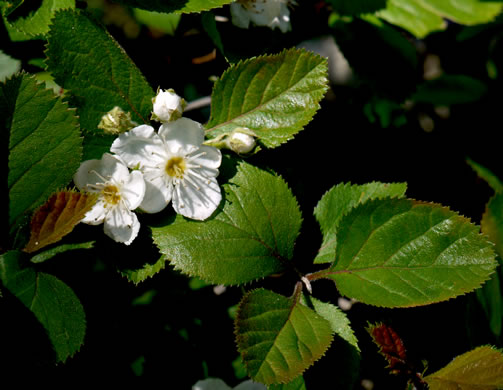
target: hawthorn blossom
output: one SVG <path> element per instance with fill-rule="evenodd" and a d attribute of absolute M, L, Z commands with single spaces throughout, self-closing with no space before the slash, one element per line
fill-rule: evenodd
<path fill-rule="evenodd" d="M 219 204 L 222 198 L 219 185 L 216 179 L 222 158 L 219 150 L 213 147 L 202 144 L 204 140 L 204 131 L 200 123 L 187 118 L 181 118 L 175 121 L 162 124 L 157 134 L 151 126 L 145 125 L 139 126 L 126 133 L 121 134 L 112 144 L 111 151 L 122 157 L 130 167 L 138 167 L 143 173 L 146 184 L 146 193 L 140 208 L 149 213 L 155 213 L 161 211 L 171 202 L 175 212 L 191 219 L 204 220 L 211 216 Z"/>
<path fill-rule="evenodd" d="M 140 224 L 135 213 L 131 211 L 137 208 L 142 201 L 145 193 L 145 183 L 141 171 L 130 172 L 124 161 L 120 157 L 105 153 L 100 160 L 93 159 L 82 162 L 73 179 L 75 184 L 80 190 L 99 194 L 97 201 L 91 210 L 87 212 L 81 222 L 93 225 L 104 223 L 104 233 L 116 241 L 129 245 L 136 237 L 140 228 Z"/>
<path fill-rule="evenodd" d="M 161 122 L 166 122 L 173 121 L 179 119 L 182 115 L 186 104 L 184 100 L 179 96 L 171 89 L 164 91 L 160 89 L 157 95 L 152 99 L 153 105 L 152 119 Z"/>
<path fill-rule="evenodd" d="M 284 33 L 291 30 L 290 17 L 290 13 L 288 7 L 288 0 L 238 0 L 230 5 L 231 16 L 233 24 L 241 28 L 249 28 L 250 22 L 258 26 L 266 26 L 272 29 L 278 28 Z"/>

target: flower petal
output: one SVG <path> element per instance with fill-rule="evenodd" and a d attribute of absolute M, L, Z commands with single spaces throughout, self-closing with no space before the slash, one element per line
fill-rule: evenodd
<path fill-rule="evenodd" d="M 158 172 L 150 171 L 144 174 L 146 186 L 145 191 L 145 195 L 142 202 L 139 207 L 144 211 L 148 213 L 155 213 L 164 209 L 171 200 L 172 196 L 173 188 L 172 184 L 167 185 L 163 176 L 160 176 Z"/>
<path fill-rule="evenodd" d="M 205 180 L 197 177 L 192 176 L 189 180 L 197 186 L 197 188 L 186 180 L 185 185 L 181 184 L 177 185 L 173 195 L 172 203 L 174 209 L 177 213 L 189 218 L 199 220 L 204 220 L 211 216 L 221 202 L 222 197 L 219 185 L 215 177 L 209 178 Z"/>
<path fill-rule="evenodd" d="M 170 152 L 174 154 L 187 154 L 193 152 L 195 147 L 199 147 L 204 140 L 204 130 L 201 124 L 188 118 L 181 118 L 175 121 L 162 124 L 159 130 L 159 135 L 165 142 Z"/>
<path fill-rule="evenodd" d="M 158 155 L 164 156 L 164 149 L 163 142 L 156 133 L 153 127 L 146 125 L 142 125 L 122 134 L 113 141 L 110 151 L 118 155 L 126 162 L 129 167 L 135 167 L 139 165 L 141 167 L 145 165 L 152 165 L 152 162 L 156 163 L 162 158 Z"/>
<path fill-rule="evenodd" d="M 248 14 L 248 12 L 241 4 L 237 3 L 231 3 L 230 6 L 231 16 L 232 20 L 232 24 L 240 28 L 248 29 L 249 27 L 250 21 L 250 17 Z"/>
<path fill-rule="evenodd" d="M 105 202 L 99 198 L 92 208 L 86 213 L 84 217 L 80 222 L 92 225 L 97 225 L 102 224 L 104 220 L 108 211 L 105 206 Z"/>
<path fill-rule="evenodd" d="M 74 175 L 73 179 L 74 183 L 79 190 L 83 191 L 96 192 L 100 192 L 90 187 L 104 181 L 93 172 L 100 168 L 99 167 L 101 162 L 102 161 L 94 159 L 92 160 L 87 160 L 82 162 L 77 171 Z"/>
<path fill-rule="evenodd" d="M 122 186 L 121 191 L 121 195 L 126 203 L 129 209 L 132 210 L 136 209 L 141 203 L 144 197 L 146 185 L 144 180 L 143 175 L 140 171 L 134 169 L 129 176 L 129 180 Z"/>
<path fill-rule="evenodd" d="M 222 157 L 220 150 L 214 147 L 205 145 L 201 145 L 198 150 L 195 151 L 189 155 L 187 157 L 191 164 L 199 165 L 206 168 L 212 168 L 216 169 L 221 165 Z M 198 156 L 192 159 L 191 156 Z"/>
<path fill-rule="evenodd" d="M 135 213 L 120 207 L 115 207 L 107 214 L 104 223 L 104 233 L 116 241 L 128 245 L 132 242 L 139 232 L 140 224 Z"/>

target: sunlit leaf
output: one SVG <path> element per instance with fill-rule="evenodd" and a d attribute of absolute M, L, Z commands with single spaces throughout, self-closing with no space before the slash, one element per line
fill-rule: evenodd
<path fill-rule="evenodd" d="M 35 316 L 45 329 L 55 351 L 57 360 L 63 362 L 78 352 L 84 341 L 85 329 L 85 314 L 79 300 L 72 290 L 60 280 L 53 276 L 42 272 L 37 272 L 32 268 L 23 268 L 20 264 L 22 257 L 20 252 L 8 252 L 0 257 L 0 280 L 3 286 L 21 301 Z"/>
<path fill-rule="evenodd" d="M 442 30 L 447 27 L 446 19 L 460 24 L 471 25 L 490 22 L 500 13 L 503 7 L 502 3 L 498 1 L 470 0 L 461 0 L 457 1 L 447 0 L 388 0 L 386 9 L 378 11 L 377 15 L 388 22 L 406 29 L 418 38 L 422 38 L 434 31 Z"/>
<path fill-rule="evenodd" d="M 285 384 L 277 384 L 271 385 L 266 388 L 269 390 L 307 390 L 303 376 L 300 376 L 289 382 Z"/>
<path fill-rule="evenodd" d="M 497 265 L 491 243 L 479 232 L 479 228 L 467 219 L 440 205 L 405 199 L 384 199 L 369 201 L 356 207 L 340 221 L 337 231 L 336 260 L 328 270 L 319 273 L 334 280 L 341 293 L 365 303 L 384 307 L 404 307 L 428 304 L 445 300 L 472 291 L 489 278 Z"/>
<path fill-rule="evenodd" d="M 91 209 L 95 202 L 97 197 L 93 194 L 85 194 L 72 191 L 59 191 L 51 196 L 48 201 L 35 211 L 31 220 L 31 234 L 30 239 L 24 250 L 29 253 L 33 252 L 58 241 L 64 236 L 72 231 L 75 225 L 77 225 L 87 212 Z"/>
<path fill-rule="evenodd" d="M 318 203 L 314 211 L 315 216 L 320 225 L 323 235 L 323 243 L 314 261 L 316 263 L 329 263 L 333 262 L 335 258 L 336 236 L 337 225 L 342 217 L 357 205 L 370 199 L 374 199 L 386 197 L 404 197 L 407 185 L 405 183 L 384 183 L 375 182 L 362 185 L 352 185 L 348 183 L 336 185 L 323 195 L 322 199 Z"/>
<path fill-rule="evenodd" d="M 190 13 L 206 11 L 215 8 L 220 8 L 225 5 L 230 3 L 234 0 L 172 0 L 168 1 L 162 0 L 118 0 L 122 3 L 129 6 L 153 11 L 171 13 L 171 12 L 186 13 Z"/>
<path fill-rule="evenodd" d="M 438 371 L 423 378 L 428 384 L 430 390 L 489 390 L 503 387 L 503 354 L 499 351 L 489 346 L 482 346 L 458 356 L 446 366 Z"/>
<path fill-rule="evenodd" d="M 235 330 L 237 344 L 250 376 L 256 381 L 267 384 L 282 383 L 290 382 L 317 360 L 322 357 L 332 340 L 332 330 L 329 322 L 307 307 L 299 303 L 296 294 L 291 298 L 287 298 L 265 289 L 251 290 L 241 301 L 235 324 Z"/>
<path fill-rule="evenodd" d="M 151 227 L 153 238 L 159 249 L 174 266 L 186 274 L 199 277 L 209 282 L 221 284 L 239 284 L 255 280 L 284 270 L 284 263 L 292 259 L 294 243 L 300 229 L 301 217 L 296 200 L 281 177 L 268 173 L 243 162 L 238 167 L 238 172 L 223 188 L 225 199 L 218 208 L 213 217 L 203 222 L 189 220 L 179 216 L 172 222 L 167 221 Z"/>
<path fill-rule="evenodd" d="M 10 27 L 26 36 L 28 38 L 39 38 L 48 33 L 51 20 L 54 16 L 55 12 L 61 9 L 66 9 L 75 8 L 75 0 L 43 0 L 38 3 L 30 1 L 23 4 L 23 8 L 27 6 L 26 4 L 33 5 L 37 5 L 37 8 L 33 8 L 30 13 L 26 16 L 15 17 L 15 13 L 8 14 L 4 20 Z"/>
<path fill-rule="evenodd" d="M 0 82 L 6 81 L 5 80 L 10 77 L 20 70 L 21 66 L 21 61 L 13 58 L 4 53 L 0 49 Z"/>
<path fill-rule="evenodd" d="M 135 269 L 123 269 L 120 271 L 122 275 L 126 277 L 130 282 L 137 284 L 146 280 L 147 279 L 152 277 L 158 273 L 165 268 L 166 260 L 166 256 L 161 256 L 157 261 L 151 264 L 146 262 L 141 268 Z"/>
<path fill-rule="evenodd" d="M 55 96 L 52 91 L 46 89 L 35 81 L 33 77 L 21 74 L 0 85 L 0 111 L 6 122 L 6 130 L 10 136 L 8 143 L 8 159 L 9 219 L 8 223 L 13 226 L 23 214 L 39 205 L 46 200 L 51 193 L 68 184 L 79 165 L 82 147 L 82 140 L 79 132 L 77 120 L 73 110 L 69 110 L 67 104 Z"/>
<path fill-rule="evenodd" d="M 316 112 L 327 88 L 327 60 L 304 50 L 290 49 L 276 55 L 268 55 L 247 60 L 231 66 L 216 83 L 212 93 L 211 116 L 206 128 L 206 135 L 211 138 L 228 133 L 239 127 L 250 129 L 257 135 L 260 143 L 269 148 L 275 147 L 289 140 L 310 121 Z"/>
<path fill-rule="evenodd" d="M 70 92 L 70 103 L 77 107 L 81 126 L 84 131 L 84 159 L 101 158 L 102 153 L 108 152 L 114 136 L 104 135 L 103 131 L 97 128 L 102 116 L 117 106 L 126 112 L 130 112 L 133 120 L 139 123 L 148 123 L 152 107 L 152 99 L 154 92 L 138 69 L 115 40 L 108 34 L 104 28 L 89 18 L 85 13 L 69 10 L 56 13 L 48 38 L 47 52 L 47 65 L 57 84 Z"/>

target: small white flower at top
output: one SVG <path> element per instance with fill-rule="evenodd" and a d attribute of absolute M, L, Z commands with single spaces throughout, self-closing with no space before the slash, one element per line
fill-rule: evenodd
<path fill-rule="evenodd" d="M 137 208 L 142 202 L 146 188 L 142 173 L 138 170 L 130 172 L 125 163 L 120 157 L 105 153 L 100 160 L 89 160 L 82 162 L 74 177 L 74 183 L 80 190 L 99 194 L 97 202 L 90 211 L 88 211 L 81 222 L 93 225 L 104 223 L 104 233 L 116 241 L 128 245 L 136 238 L 140 228 L 140 224 L 135 213 L 131 211 Z"/>
<path fill-rule="evenodd" d="M 111 151 L 121 157 L 132 168 L 137 167 L 143 172 L 146 185 L 146 193 L 140 208 L 149 213 L 155 213 L 161 211 L 171 202 L 175 212 L 191 219 L 204 220 L 211 216 L 218 206 L 222 198 L 220 188 L 216 179 L 222 158 L 220 150 L 210 146 L 202 145 L 204 138 L 204 129 L 199 123 L 187 118 L 181 118 L 175 121 L 162 124 L 157 134 L 151 126 L 145 125 L 139 126 L 126 133 L 121 134 L 112 144 Z"/>
<path fill-rule="evenodd" d="M 152 99 L 153 105 L 152 119 L 161 122 L 167 122 L 174 121 L 182 117 L 183 111 L 186 104 L 184 99 L 179 96 L 171 89 L 165 90 L 159 89 L 157 95 Z"/>
<path fill-rule="evenodd" d="M 266 26 L 272 29 L 278 28 L 284 33 L 291 30 L 290 17 L 290 13 L 288 7 L 288 0 L 238 0 L 230 5 L 232 23 L 238 27 L 248 29 L 250 22 L 258 26 Z"/>

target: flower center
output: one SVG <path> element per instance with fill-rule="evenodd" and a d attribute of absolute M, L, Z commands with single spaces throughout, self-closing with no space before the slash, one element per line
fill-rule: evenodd
<path fill-rule="evenodd" d="M 116 186 L 111 184 L 106 184 L 101 192 L 103 194 L 104 198 L 106 204 L 112 205 L 116 205 L 120 202 L 121 196 L 119 192 L 119 190 Z"/>
<path fill-rule="evenodd" d="M 177 178 L 182 179 L 185 171 L 186 167 L 185 161 L 183 157 L 172 157 L 167 163 L 165 169 L 167 174 L 172 177 L 176 177 Z"/>

